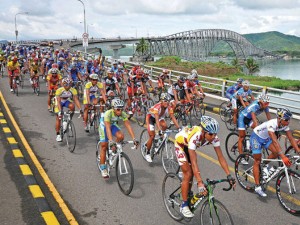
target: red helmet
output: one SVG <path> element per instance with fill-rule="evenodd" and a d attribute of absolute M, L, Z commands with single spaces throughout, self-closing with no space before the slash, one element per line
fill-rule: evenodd
<path fill-rule="evenodd" d="M 58 64 L 57 63 L 53 63 L 52 66 L 52 68 L 58 68 Z"/>
<path fill-rule="evenodd" d="M 138 69 L 136 71 L 136 75 L 143 75 L 144 72 L 142 71 L 144 70 Z"/>
<path fill-rule="evenodd" d="M 35 58 L 36 56 L 35 52 L 34 54 L 33 52 L 31 55 L 32 58 Z"/>
<path fill-rule="evenodd" d="M 38 58 L 34 58 L 34 61 L 38 61 L 39 59 Z"/>

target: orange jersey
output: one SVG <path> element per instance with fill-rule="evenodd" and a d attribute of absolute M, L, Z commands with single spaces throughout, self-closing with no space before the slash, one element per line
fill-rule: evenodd
<path fill-rule="evenodd" d="M 156 104 L 155 105 L 148 109 L 148 114 L 149 114 L 154 117 L 156 113 L 157 114 L 159 115 L 159 118 L 163 118 L 171 113 L 173 114 L 173 110 L 171 106 L 168 106 L 168 107 L 164 109 L 161 104 L 163 103 L 160 102 Z"/>

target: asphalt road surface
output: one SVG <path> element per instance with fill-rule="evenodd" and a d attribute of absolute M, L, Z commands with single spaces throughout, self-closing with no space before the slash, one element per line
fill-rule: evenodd
<path fill-rule="evenodd" d="M 24 89 L 19 90 L 19 96 L 9 93 L 7 77 L 0 79 L 0 87 L 14 115 L 31 146 L 46 170 L 50 178 L 80 224 L 100 224 L 105 225 L 122 224 L 126 225 L 179 224 L 170 218 L 164 206 L 162 198 L 162 181 L 165 175 L 160 160 L 150 165 L 143 159 L 139 150 L 133 150 L 126 146 L 125 151 L 131 159 L 134 169 L 135 181 L 132 193 L 128 196 L 123 195 L 119 189 L 114 171 L 112 172 L 110 180 L 104 180 L 101 176 L 97 167 L 95 158 L 96 136 L 84 132 L 82 119 L 73 118 L 76 127 L 77 139 L 77 145 L 74 153 L 70 153 L 64 144 L 55 142 L 55 117 L 47 111 L 47 93 L 45 83 L 41 81 L 41 95 L 36 97 L 33 93 L 28 80 L 25 81 Z M 285 224 L 293 225 L 300 224 L 300 219 L 285 212 L 280 205 L 275 193 L 269 192 L 267 199 L 261 199 L 255 194 L 246 192 L 237 184 L 236 191 L 225 192 L 221 190 L 222 184 L 215 189 L 215 197 L 227 206 L 236 225 L 269 224 Z M 226 177 L 223 169 L 211 161 L 199 156 L 198 161 L 203 178 L 217 179 Z M 224 155 L 226 155 L 224 144 L 228 132 L 221 122 L 221 128 L 219 135 Z M 217 159 L 212 146 L 201 149 L 204 154 Z M 133 122 L 132 125 L 137 138 L 143 129 Z M 199 211 L 196 211 L 196 217 L 188 224 L 199 224 Z M 205 113 L 215 118 L 220 122 L 219 116 L 213 113 Z M 4 203 L 1 207 L 1 211 L 8 210 Z M 27 205 L 22 205 L 19 214 Z M 125 130 L 126 139 L 130 138 Z M 230 167 L 234 164 L 228 160 Z M 274 187 L 274 181 L 270 185 Z"/>

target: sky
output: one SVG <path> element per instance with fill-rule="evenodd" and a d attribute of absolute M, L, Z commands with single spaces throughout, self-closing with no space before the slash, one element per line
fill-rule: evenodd
<path fill-rule="evenodd" d="M 234 31 L 241 34 L 266 32 L 269 31 L 277 31 L 287 34 L 295 35 L 300 37 L 300 0 L 183 0 L 81 0 L 84 2 L 89 36 L 98 38 L 119 37 L 133 37 L 164 36 L 190 30 L 203 29 L 225 29 Z M 81 2 L 77 0 L 50 0 L 46 1 L 36 0 L 0 0 L 0 40 L 15 40 L 15 17 L 19 33 L 18 40 L 49 39 L 53 39 L 81 37 L 84 30 L 84 22 L 83 6 Z M 21 12 L 29 12 L 28 16 L 24 14 L 15 15 Z"/>

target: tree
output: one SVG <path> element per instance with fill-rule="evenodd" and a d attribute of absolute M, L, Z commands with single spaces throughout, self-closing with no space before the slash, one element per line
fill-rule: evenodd
<path fill-rule="evenodd" d="M 246 61 L 245 65 L 249 72 L 249 74 L 253 75 L 252 74 L 259 71 L 259 65 L 255 62 L 253 58 L 248 58 Z"/>
<path fill-rule="evenodd" d="M 241 71 L 242 69 L 240 62 L 238 59 L 239 58 L 235 58 L 231 61 L 231 65 L 235 67 L 237 69 Z"/>
<path fill-rule="evenodd" d="M 147 52 L 149 48 L 149 44 L 146 42 L 144 38 L 141 38 L 139 42 L 136 47 L 136 52 L 143 56 L 144 56 L 146 52 Z"/>

